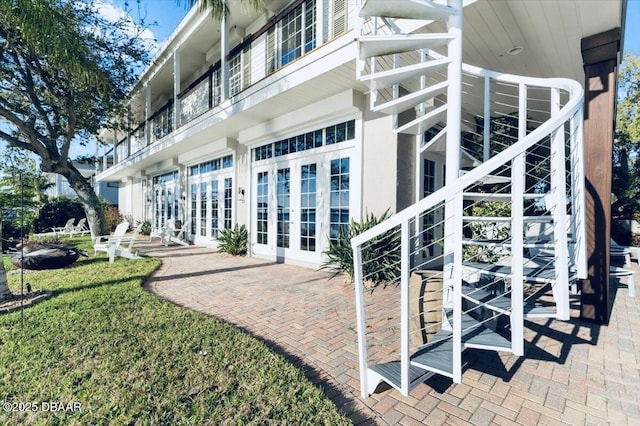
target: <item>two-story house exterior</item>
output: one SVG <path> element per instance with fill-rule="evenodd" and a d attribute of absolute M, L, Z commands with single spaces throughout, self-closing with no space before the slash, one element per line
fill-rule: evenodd
<path fill-rule="evenodd" d="M 218 231 L 238 223 L 248 226 L 251 255 L 317 267 L 323 261 L 323 253 L 342 225 L 370 213 L 397 212 L 444 184 L 447 158 L 436 148 L 420 150 L 414 133 L 394 132 L 394 115 L 386 111 L 374 112 L 370 106 L 371 88 L 358 78 L 358 34 L 366 24 L 359 14 L 361 0 L 266 0 L 258 11 L 229 1 L 230 15 L 219 23 L 195 7 L 190 11 L 131 91 L 131 133 L 102 135 L 103 140 L 113 144 L 114 164 L 96 177 L 101 181 L 120 183 L 119 201 L 121 210 L 131 212 L 136 220 L 149 219 L 157 229 L 173 218 L 188 224 L 190 238 L 195 244 L 215 247 Z M 563 77 L 585 82 L 580 40 L 622 26 L 625 1 L 479 0 L 464 2 L 463 62 L 483 68 L 534 77 Z M 443 22 L 396 19 L 395 24 L 405 32 L 419 34 L 442 32 Z M 480 159 L 466 153 L 461 158 L 461 167 L 475 165 Z M 461 128 L 474 131 L 471 118 Z"/>

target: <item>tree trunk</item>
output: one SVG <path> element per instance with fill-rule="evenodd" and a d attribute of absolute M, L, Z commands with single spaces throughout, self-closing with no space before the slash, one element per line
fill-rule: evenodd
<path fill-rule="evenodd" d="M 71 188 L 77 195 L 84 208 L 88 225 L 89 225 L 92 237 L 109 234 L 109 231 L 102 206 L 98 197 L 90 184 L 75 167 L 71 166 L 57 172 L 66 178 Z"/>
<path fill-rule="evenodd" d="M 0 302 L 1 302 L 9 298 L 12 294 L 9 289 L 6 274 L 4 267 L 2 255 L 2 247 L 1 243 L 2 239 L 2 218 L 0 214 Z"/>

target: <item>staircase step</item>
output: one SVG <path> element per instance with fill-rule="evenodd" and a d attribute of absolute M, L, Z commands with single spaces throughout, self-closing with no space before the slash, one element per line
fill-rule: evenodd
<path fill-rule="evenodd" d="M 511 311 L 511 299 L 504 295 L 495 296 L 490 292 L 482 288 L 476 288 L 469 285 L 462 285 L 462 293 L 464 298 L 469 301 L 485 307 L 499 313 L 509 315 Z"/>
<path fill-rule="evenodd" d="M 455 10 L 449 7 L 428 1 L 412 0 L 366 0 L 359 12 L 359 16 L 364 17 L 377 16 L 382 17 L 406 19 L 429 20 L 446 20 L 448 17 L 456 14 Z"/>
<path fill-rule="evenodd" d="M 430 72 L 434 72 L 446 67 L 451 61 L 447 58 L 442 58 L 416 64 L 369 74 L 359 77 L 359 80 L 363 82 L 375 82 L 376 86 L 375 85 L 376 91 L 411 78 L 426 75 Z"/>
<path fill-rule="evenodd" d="M 447 330 L 439 330 L 431 339 L 432 343 L 428 343 L 418 350 L 411 358 L 411 364 L 430 371 L 450 377 L 453 377 L 452 355 L 453 349 L 452 332 Z M 463 348 L 473 348 L 490 350 L 511 351 L 511 342 L 502 336 L 486 327 L 469 315 L 462 314 L 462 344 Z M 447 312 L 447 316 L 452 316 L 452 312 Z"/>
<path fill-rule="evenodd" d="M 410 122 L 403 125 L 393 130 L 397 133 L 413 134 L 416 135 L 421 134 L 424 130 L 432 127 L 437 123 L 444 120 L 446 118 L 447 110 L 447 103 L 423 115 L 418 117 Z"/>
<path fill-rule="evenodd" d="M 524 314 L 525 318 L 557 318 L 557 310 L 555 307 L 538 305 L 533 305 L 529 304 L 524 306 Z"/>
<path fill-rule="evenodd" d="M 465 192 L 463 195 L 465 200 L 476 201 L 498 201 L 511 202 L 511 193 L 487 193 Z M 523 199 L 528 200 L 544 198 L 545 194 L 528 193 L 523 195 Z"/>
<path fill-rule="evenodd" d="M 511 222 L 512 218 L 508 217 L 496 216 L 497 217 L 489 216 L 464 216 L 463 221 L 467 223 L 494 223 L 492 222 L 500 223 Z M 525 224 L 532 223 L 553 223 L 553 216 L 524 216 L 523 220 Z"/>
<path fill-rule="evenodd" d="M 485 184 L 494 184 L 507 183 L 511 181 L 511 178 L 509 177 L 493 175 L 486 175 L 477 181 L 478 183 Z M 469 172 L 466 170 L 461 170 L 459 174 L 463 175 Z"/>
<path fill-rule="evenodd" d="M 377 112 L 381 112 L 387 114 L 398 114 L 416 106 L 417 105 L 445 92 L 448 87 L 448 82 L 445 81 L 428 87 L 409 94 L 378 105 L 373 106 L 372 111 Z"/>
<path fill-rule="evenodd" d="M 374 365 L 368 368 L 369 371 L 375 373 L 386 382 L 398 390 L 401 390 L 401 365 L 400 361 L 393 361 L 391 362 L 383 363 Z M 418 367 L 409 365 L 409 376 L 410 388 L 424 380 L 427 375 L 433 374 Z"/>
<path fill-rule="evenodd" d="M 523 275 L 526 282 L 543 283 L 553 283 L 555 280 L 555 272 L 553 267 L 550 264 L 549 266 L 533 267 L 524 267 Z M 463 262 L 463 266 L 477 270 L 483 273 L 499 277 L 507 277 L 511 276 L 511 267 L 501 265 L 477 262 Z"/>
<path fill-rule="evenodd" d="M 455 37 L 446 33 L 430 33 L 426 34 L 390 35 L 378 35 L 362 36 L 358 38 L 360 53 L 360 59 L 374 57 L 437 47 L 445 45 Z"/>
<path fill-rule="evenodd" d="M 482 288 L 475 288 L 469 285 L 462 285 L 462 291 L 463 297 L 471 302 L 476 303 L 501 314 L 510 315 L 511 311 L 511 298 L 505 295 L 495 296 L 488 291 Z M 533 304 L 529 303 L 524 305 L 523 309 L 525 318 L 555 318 L 557 314 L 557 310 L 555 307 L 538 304 Z"/>
<path fill-rule="evenodd" d="M 511 241 L 509 240 L 490 240 L 468 239 L 462 239 L 462 245 L 467 246 L 478 246 L 490 248 L 497 248 L 504 247 L 508 248 L 512 246 Z M 554 243 L 550 241 L 538 241 L 534 242 L 526 242 L 521 246 L 524 248 L 532 248 L 547 249 L 551 249 L 555 247 Z M 569 243 L 573 243 L 570 240 Z"/>

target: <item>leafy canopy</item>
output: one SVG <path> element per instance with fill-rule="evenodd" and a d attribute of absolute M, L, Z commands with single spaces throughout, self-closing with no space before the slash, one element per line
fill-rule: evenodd
<path fill-rule="evenodd" d="M 0 137 L 12 146 L 30 151 L 41 157 L 43 170 L 55 172 L 59 165 L 66 166 L 70 144 L 74 141 L 83 143 L 105 125 L 114 112 L 123 111 L 123 100 L 136 80 L 140 65 L 149 59 L 144 40 L 139 37 L 143 29 L 136 26 L 124 16 L 113 20 L 102 15 L 99 10 L 100 3 L 94 1 L 56 0 L 0 0 Z"/>
<path fill-rule="evenodd" d="M 612 191 L 614 195 L 614 200 L 612 204 L 612 214 L 614 218 L 626 219 L 637 218 L 640 214 L 640 116 L 639 112 L 640 94 L 640 57 L 628 53 L 625 57 L 618 76 L 619 82 L 619 98 L 617 106 L 616 130 L 613 154 L 613 174 Z"/>

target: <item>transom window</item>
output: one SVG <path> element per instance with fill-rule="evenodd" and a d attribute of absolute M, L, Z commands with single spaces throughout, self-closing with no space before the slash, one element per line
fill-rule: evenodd
<path fill-rule="evenodd" d="M 233 165 L 233 155 L 226 155 L 228 156 L 218 158 L 189 167 L 189 175 L 193 176 L 232 167 Z"/>
<path fill-rule="evenodd" d="M 253 152 L 254 161 L 258 161 L 271 158 L 321 147 L 324 145 L 330 145 L 355 139 L 355 120 L 352 120 L 329 126 L 325 128 L 288 138 L 255 148 Z"/>

